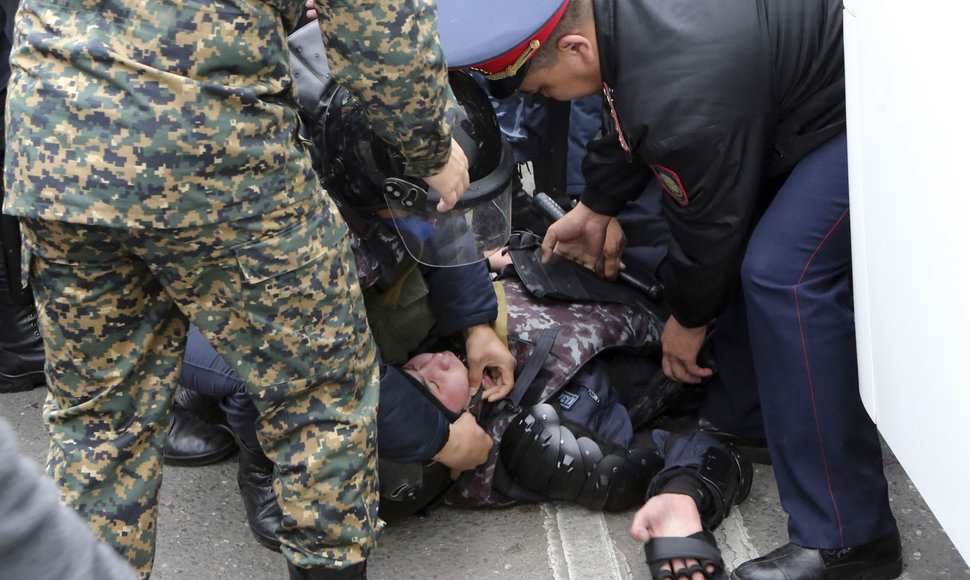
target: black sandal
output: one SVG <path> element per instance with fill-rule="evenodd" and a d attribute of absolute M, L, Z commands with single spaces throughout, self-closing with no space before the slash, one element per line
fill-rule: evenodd
<path fill-rule="evenodd" d="M 686 537 L 662 537 L 654 538 L 644 545 L 645 556 L 649 569 L 654 580 L 675 580 L 679 577 L 669 570 L 661 570 L 661 566 L 673 559 L 695 559 L 701 562 L 699 566 L 695 565 L 685 570 L 689 573 L 696 571 L 702 572 L 706 580 L 720 580 L 726 578 L 724 574 L 724 563 L 714 537 L 710 532 L 702 531 Z M 713 565 L 715 569 L 713 573 L 707 571 L 708 565 Z"/>

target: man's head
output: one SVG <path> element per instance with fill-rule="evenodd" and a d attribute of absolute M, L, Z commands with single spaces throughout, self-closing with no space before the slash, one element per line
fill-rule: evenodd
<path fill-rule="evenodd" d="M 564 14 L 546 42 L 542 44 L 528 63 L 518 89 L 530 93 L 539 93 L 558 100 L 572 100 L 598 93 L 602 87 L 602 77 L 600 69 L 599 54 L 591 0 L 570 0 Z"/>
<path fill-rule="evenodd" d="M 477 2 L 466 0 L 438 0 L 439 32 L 443 49 L 451 69 L 471 69 L 483 75 L 489 82 L 491 95 L 500 98 L 510 95 L 526 79 L 530 83 L 525 87 L 531 92 L 542 92 L 557 99 L 569 100 L 598 92 L 601 87 L 592 0 L 493 0 L 489 2 Z M 568 53 L 573 57 L 562 59 Z M 532 69 L 540 71 L 533 75 Z"/>
<path fill-rule="evenodd" d="M 467 408 L 472 396 L 477 392 L 477 387 L 472 387 L 469 383 L 467 367 L 455 354 L 449 351 L 433 353 L 423 353 L 412 358 L 401 368 L 425 386 L 446 408 L 455 413 L 460 413 Z"/>

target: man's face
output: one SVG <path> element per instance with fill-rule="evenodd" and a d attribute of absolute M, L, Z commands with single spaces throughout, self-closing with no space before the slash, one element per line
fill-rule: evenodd
<path fill-rule="evenodd" d="M 468 370 L 459 358 L 452 352 L 423 353 L 410 359 L 402 368 L 421 382 L 450 410 L 456 413 L 461 413 L 468 405 L 476 389 L 470 387 L 468 377 Z"/>
<path fill-rule="evenodd" d="M 602 85 L 598 59 L 587 51 L 575 50 L 563 50 L 558 53 L 558 57 L 553 64 L 541 67 L 530 67 L 518 89 L 530 93 L 539 93 L 547 97 L 562 101 L 568 101 L 592 95 L 601 91 Z"/>

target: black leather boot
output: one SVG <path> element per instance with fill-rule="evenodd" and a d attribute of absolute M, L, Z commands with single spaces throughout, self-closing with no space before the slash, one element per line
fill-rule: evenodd
<path fill-rule="evenodd" d="M 235 440 L 229 429 L 220 423 L 225 420 L 216 400 L 179 386 L 174 399 L 170 427 L 163 454 L 165 464 L 180 466 L 200 466 L 216 463 L 232 455 L 236 448 Z"/>
<path fill-rule="evenodd" d="M 898 529 L 893 531 L 867 544 L 835 549 L 818 549 L 804 547 L 789 543 L 763 556 L 740 565 L 731 575 L 732 580 L 890 580 L 898 577 L 902 572 L 902 552 Z"/>
<path fill-rule="evenodd" d="M 303 568 L 299 568 L 288 562 L 289 576 L 290 580 L 366 580 L 366 561 L 341 569 L 337 569 L 321 567 Z"/>
<path fill-rule="evenodd" d="M 37 312 L 31 295 L 22 300 L 13 299 L 6 284 L 0 284 L 0 357 L 0 393 L 24 391 L 45 385 L 44 367 L 45 359 L 44 346 L 37 327 Z"/>
<path fill-rule="evenodd" d="M 249 526 L 256 540 L 266 548 L 276 551 L 280 551 L 280 542 L 276 533 L 282 519 L 282 512 L 279 506 L 272 486 L 274 465 L 262 451 L 254 451 L 247 449 L 245 445 L 240 445 L 239 466 L 237 480 L 245 507 Z"/>

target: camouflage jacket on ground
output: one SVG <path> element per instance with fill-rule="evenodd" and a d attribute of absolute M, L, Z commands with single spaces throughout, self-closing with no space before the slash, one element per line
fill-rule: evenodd
<path fill-rule="evenodd" d="M 304 0 L 226 0 L 219 2 L 116 0 L 23 0 L 16 25 L 8 100 L 5 213 L 75 223 L 128 227 L 187 227 L 258 216 L 320 194 L 305 146 L 298 137 L 298 119 L 286 38 L 304 7 Z M 446 165 L 450 144 L 450 120 L 455 109 L 444 60 L 437 42 L 435 8 L 433 0 L 329 0 L 316 3 L 334 77 L 363 101 L 369 117 L 384 138 L 401 146 L 415 174 L 432 173 Z"/>

